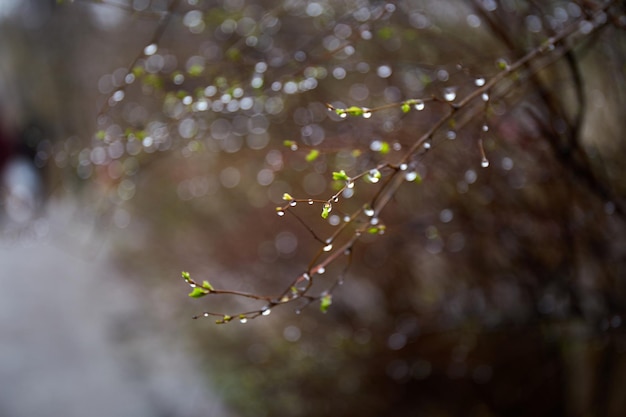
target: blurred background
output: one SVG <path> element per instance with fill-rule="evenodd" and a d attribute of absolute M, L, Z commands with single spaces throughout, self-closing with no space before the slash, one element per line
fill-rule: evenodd
<path fill-rule="evenodd" d="M 626 19 L 621 2 L 447 0 L 382 2 L 371 0 L 224 0 L 2 1 L 0 12 L 0 414 L 8 416 L 314 416 L 623 416 L 626 409 L 623 387 L 626 382 L 626 248 L 624 190 Z M 279 295 L 312 261 L 321 244 L 293 216 L 276 216 L 284 192 L 299 198 L 327 199 L 338 189 L 331 172 L 344 170 L 352 177 L 385 161 L 398 161 L 417 139 L 450 109 L 445 100 L 459 101 L 547 39 L 575 25 L 579 31 L 468 104 L 409 160 L 415 175 L 398 189 L 380 216 L 386 234 L 360 238 L 349 260 L 341 258 L 316 279 L 316 291 L 338 284 L 326 315 L 314 304 L 298 313 L 296 302 L 246 323 L 215 324 L 213 319 L 190 319 L 206 310 L 234 314 L 263 305 L 233 297 L 190 299 L 181 270 L 220 289 Z M 318 236 L 329 237 L 347 215 L 371 200 L 380 186 L 359 181 L 323 220 L 318 206 L 293 208 Z M 327 103 L 337 108 L 390 106 L 367 117 L 342 117 L 328 110 Z M 390 105 L 410 99 L 427 99 L 423 111 Z"/>

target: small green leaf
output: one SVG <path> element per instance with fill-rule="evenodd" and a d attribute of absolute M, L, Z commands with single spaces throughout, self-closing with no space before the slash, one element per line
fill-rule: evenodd
<path fill-rule="evenodd" d="M 207 289 L 199 287 L 194 287 L 193 289 L 188 295 L 193 298 L 199 298 L 209 294 L 210 290 L 209 292 Z"/>
<path fill-rule="evenodd" d="M 393 38 L 394 36 L 394 32 L 392 28 L 390 27 L 383 27 L 377 31 L 377 35 L 380 39 L 384 40 L 388 40 Z"/>
<path fill-rule="evenodd" d="M 144 84 L 153 88 L 158 89 L 162 88 L 164 83 L 162 78 L 155 74 L 147 74 L 146 76 L 142 78 Z"/>
<path fill-rule="evenodd" d="M 138 78 L 144 74 L 145 73 L 145 69 L 141 66 L 134 66 L 131 71 L 133 75 L 137 78 Z"/>
<path fill-rule="evenodd" d="M 231 48 L 226 51 L 226 55 L 229 60 L 234 61 L 240 61 L 242 58 L 242 54 L 240 50 L 236 48 Z"/>
<path fill-rule="evenodd" d="M 315 149 L 312 149 L 306 156 L 305 158 L 307 162 L 312 162 L 318 158 L 320 154 L 319 150 Z"/>
<path fill-rule="evenodd" d="M 219 319 L 214 323 L 219 324 L 224 324 L 229 322 L 232 320 L 232 316 L 226 315 L 224 315 L 222 319 Z"/>
<path fill-rule="evenodd" d="M 382 142 L 381 148 L 379 152 L 383 155 L 388 154 L 391 148 L 388 142 Z"/>
<path fill-rule="evenodd" d="M 357 106 L 352 106 L 344 110 L 345 112 L 346 113 L 353 116 L 362 116 L 364 112 L 365 111 L 361 108 Z"/>
<path fill-rule="evenodd" d="M 189 281 L 191 280 L 189 272 L 183 271 L 181 274 L 183 279 L 188 282 Z"/>
<path fill-rule="evenodd" d="M 204 70 L 204 66 L 203 66 L 199 64 L 194 64 L 190 66 L 187 71 L 191 76 L 200 76 Z"/>
<path fill-rule="evenodd" d="M 384 234 L 386 227 L 385 225 L 378 225 L 374 226 L 370 226 L 367 230 L 368 233 L 371 234 Z"/>
<path fill-rule="evenodd" d="M 327 219 L 331 210 L 332 210 L 332 205 L 329 203 L 325 203 L 322 211 L 321 216 L 323 219 Z"/>
<path fill-rule="evenodd" d="M 209 290 L 210 291 L 214 291 L 214 289 L 213 287 L 208 281 L 204 280 L 202 284 L 202 287 Z"/>
<path fill-rule="evenodd" d="M 332 176 L 333 180 L 338 181 L 344 180 L 342 181 L 347 181 L 350 179 L 343 169 L 342 171 L 334 172 L 333 171 Z"/>
<path fill-rule="evenodd" d="M 404 102 L 401 107 L 401 108 L 404 113 L 408 113 L 411 109 L 411 105 L 406 102 Z"/>
<path fill-rule="evenodd" d="M 286 193 L 284 193 L 282 197 L 283 200 L 285 201 L 289 201 L 293 200 L 293 198 L 290 194 Z"/>
<path fill-rule="evenodd" d="M 330 294 L 326 294 L 320 298 L 320 311 L 325 314 L 332 303 L 332 295 Z"/>
<path fill-rule="evenodd" d="M 296 142 L 292 140 L 284 140 L 283 143 L 283 145 L 291 149 L 292 151 L 296 151 L 298 148 L 298 146 Z"/>

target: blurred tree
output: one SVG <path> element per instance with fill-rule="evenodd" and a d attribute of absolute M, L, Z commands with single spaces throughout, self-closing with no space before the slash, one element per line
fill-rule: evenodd
<path fill-rule="evenodd" d="M 94 19 L 110 23 L 128 54 L 123 64 L 114 52 L 109 72 L 100 76 L 97 124 L 92 137 L 61 145 L 72 162 L 60 165 L 96 186 L 96 195 L 105 196 L 112 224 L 133 236 L 120 242 L 120 254 L 128 265 L 146 269 L 148 287 L 171 288 L 172 271 L 181 264 L 193 297 L 205 297 L 206 315 L 220 322 L 249 320 L 278 308 L 284 311 L 245 326 L 209 328 L 199 322 L 190 325 L 213 376 L 243 415 L 480 416 L 621 416 L 626 410 L 620 387 L 626 375 L 624 199 L 625 60 L 625 8 L 621 1 L 356 1 L 170 1 L 81 1 L 60 12 L 90 5 Z M 293 315 L 314 301 L 327 315 L 308 310 Z"/>

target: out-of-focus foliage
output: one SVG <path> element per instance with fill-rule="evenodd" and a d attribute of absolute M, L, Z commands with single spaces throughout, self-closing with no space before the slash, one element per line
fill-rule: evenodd
<path fill-rule="evenodd" d="M 111 60 L 92 87 L 101 95 L 87 116 L 97 120 L 91 135 L 53 144 L 49 162 L 73 173 L 105 199 L 103 220 L 125 231 L 118 250 L 127 267 L 146 270 L 145 286 L 169 293 L 159 303 L 174 304 L 182 269 L 198 280 L 189 300 L 181 291 L 184 312 L 224 311 L 228 326 L 214 327 L 213 320 L 188 323 L 201 355 L 206 354 L 207 373 L 242 415 L 341 416 L 621 415 L 626 408 L 620 388 L 626 374 L 624 201 L 625 57 L 624 9 L 620 2 L 522 1 L 262 1 L 228 0 L 216 2 L 78 2 L 61 6 L 59 16 L 87 9 L 114 25 L 101 38 Z M 213 298 L 215 289 L 264 295 L 279 294 L 313 265 L 310 260 L 325 249 L 326 240 L 357 210 L 367 219 L 363 234 L 348 253 L 317 272 L 311 290 L 321 295 L 313 309 L 295 303 L 273 308 L 271 315 L 252 320 L 232 314 L 262 308 L 267 298 Z M 534 50 L 539 54 L 447 119 L 405 162 L 402 158 L 426 132 L 460 102 Z M 369 206 L 391 173 L 381 165 L 404 162 L 410 167 L 380 213 Z M 298 213 L 299 217 L 277 216 L 276 206 Z M 337 204 L 323 205 L 344 186 Z M 571 31 L 557 43 L 549 40 Z"/>

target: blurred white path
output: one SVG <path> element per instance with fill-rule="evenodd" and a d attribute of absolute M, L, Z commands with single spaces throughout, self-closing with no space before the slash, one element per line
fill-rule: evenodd
<path fill-rule="evenodd" d="M 184 337 L 173 323 L 167 329 L 152 321 L 144 309 L 147 304 L 129 282 L 121 277 L 111 261 L 105 241 L 93 245 L 94 230 L 85 233 L 80 223 L 72 221 L 75 211 L 67 205 L 55 204 L 48 219 L 19 233 L 14 231 L 0 238 L 0 416 L 15 417 L 153 417 L 166 416 L 189 417 L 220 417 L 230 415 L 200 377 L 192 356 L 185 351 Z"/>

